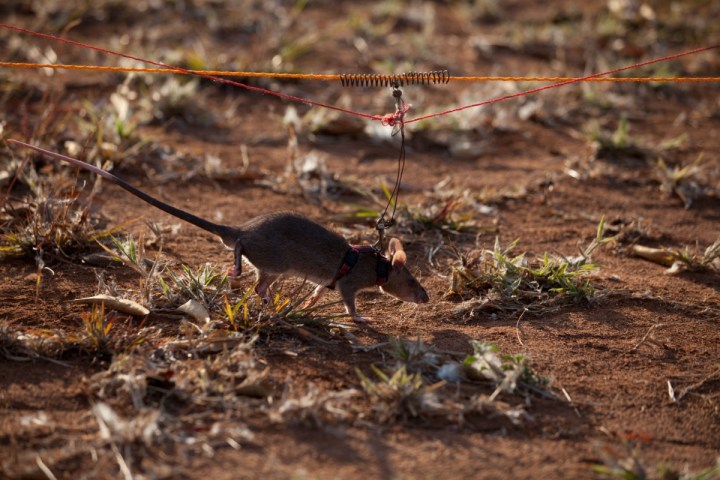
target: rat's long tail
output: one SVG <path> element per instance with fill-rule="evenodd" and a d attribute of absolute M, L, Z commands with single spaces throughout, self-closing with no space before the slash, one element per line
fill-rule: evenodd
<path fill-rule="evenodd" d="M 112 174 L 86 162 L 53 152 L 17 140 L 7 139 L 9 143 L 16 144 L 36 151 L 46 155 L 54 159 L 64 161 L 90 171 L 104 178 L 117 185 L 150 204 L 176 217 L 186 221 L 200 228 L 224 238 L 232 236 L 235 231 L 230 227 L 217 224 L 211 222 L 163 202 L 145 193 Z"/>

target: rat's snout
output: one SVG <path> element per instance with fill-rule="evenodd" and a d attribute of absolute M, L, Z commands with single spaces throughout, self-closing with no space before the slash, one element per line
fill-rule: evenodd
<path fill-rule="evenodd" d="M 390 280 L 380 288 L 381 290 L 401 300 L 418 304 L 429 302 L 429 297 L 426 291 L 414 277 L 410 273 L 407 269 L 403 269 L 399 274 L 391 276 Z"/>
<path fill-rule="evenodd" d="M 421 287 L 419 291 L 416 294 L 415 299 L 415 303 L 428 303 L 429 301 L 429 297 L 426 291 Z"/>

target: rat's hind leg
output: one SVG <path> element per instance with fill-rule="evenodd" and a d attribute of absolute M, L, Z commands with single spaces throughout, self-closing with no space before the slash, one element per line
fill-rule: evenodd
<path fill-rule="evenodd" d="M 229 276 L 234 277 L 239 277 L 242 272 L 242 246 L 240 241 L 236 241 L 234 248 L 234 265 L 232 269 L 232 273 L 228 272 Z"/>
<path fill-rule="evenodd" d="M 227 268 L 226 274 L 229 280 L 228 284 L 230 289 L 234 289 L 241 288 L 240 278 L 242 271 L 242 247 L 241 242 L 237 241 L 234 247 L 234 261 L 233 265 Z"/>

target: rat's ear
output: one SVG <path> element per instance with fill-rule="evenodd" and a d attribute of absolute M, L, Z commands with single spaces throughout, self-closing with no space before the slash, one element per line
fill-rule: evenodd
<path fill-rule="evenodd" d="M 392 268 L 396 271 L 401 271 L 405 264 L 406 264 L 407 258 L 406 254 L 399 240 L 395 238 L 391 238 L 389 242 L 388 247 L 388 253 L 391 259 Z"/>

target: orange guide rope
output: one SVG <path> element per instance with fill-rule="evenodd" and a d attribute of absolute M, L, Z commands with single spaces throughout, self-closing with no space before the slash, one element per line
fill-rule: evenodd
<path fill-rule="evenodd" d="M 285 79 L 296 79 L 326 81 L 340 81 L 341 75 L 335 74 L 315 74 L 293 73 L 264 72 L 230 71 L 198 70 L 179 70 L 167 68 L 118 67 L 114 66 L 45 64 L 13 62 L 0 62 L 0 67 L 17 68 L 47 68 L 59 70 L 74 70 L 108 72 L 134 72 L 138 73 L 183 74 L 191 73 L 217 76 L 238 77 L 255 77 Z M 550 77 L 486 76 L 450 76 L 449 81 L 482 82 L 496 81 L 501 82 L 560 82 L 573 81 L 596 82 L 720 82 L 720 77 L 593 77 L 589 78 L 577 77 Z"/>

